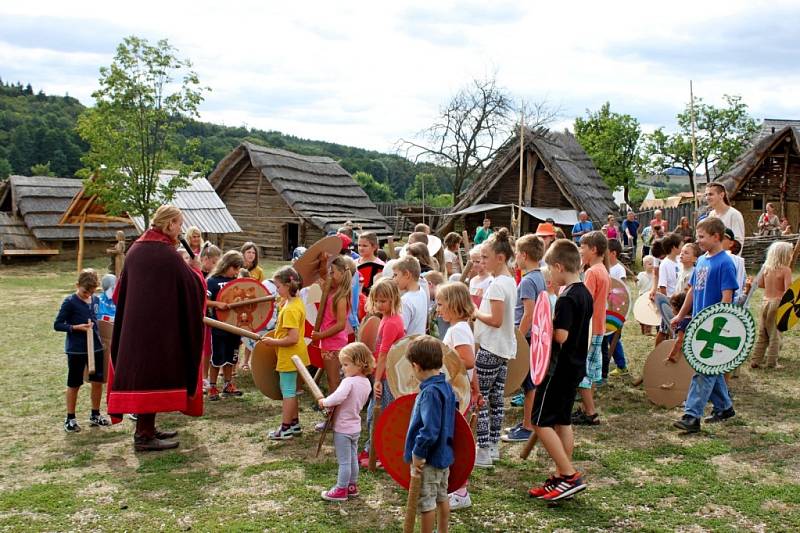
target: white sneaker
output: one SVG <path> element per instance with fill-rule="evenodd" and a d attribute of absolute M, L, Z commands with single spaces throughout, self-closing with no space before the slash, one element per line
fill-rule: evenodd
<path fill-rule="evenodd" d="M 496 461 L 500 460 L 499 446 L 500 445 L 497 444 L 490 446 L 489 450 L 490 452 L 492 461 Z"/>
<path fill-rule="evenodd" d="M 449 501 L 449 505 L 450 511 L 471 507 L 472 503 L 471 498 L 467 491 L 463 497 L 455 492 L 448 494 Z"/>
<path fill-rule="evenodd" d="M 488 448 L 477 448 L 475 464 L 476 467 L 487 468 L 493 467 L 493 464 L 490 449 Z"/>

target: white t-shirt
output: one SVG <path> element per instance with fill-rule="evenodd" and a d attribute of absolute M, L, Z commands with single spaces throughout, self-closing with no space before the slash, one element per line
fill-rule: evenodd
<path fill-rule="evenodd" d="M 726 228 L 730 228 L 734 234 L 735 240 L 739 242 L 743 248 L 745 233 L 745 226 L 742 214 L 736 208 L 729 206 L 727 211 L 721 215 L 714 210 L 709 211 L 709 216 L 713 216 L 719 218 L 724 224 Z"/>
<path fill-rule="evenodd" d="M 637 287 L 640 294 L 647 292 L 649 292 L 652 286 L 653 277 L 645 271 L 641 271 L 637 276 Z"/>
<path fill-rule="evenodd" d="M 461 264 L 459 259 L 455 253 L 445 248 L 444 255 L 445 263 L 452 263 L 452 273 L 461 273 Z"/>
<path fill-rule="evenodd" d="M 678 280 L 679 268 L 677 263 L 666 256 L 661 262 L 659 267 L 658 286 L 659 288 L 664 287 L 666 288 L 666 296 L 670 297 L 675 293 Z"/>
<path fill-rule="evenodd" d="M 683 292 L 687 290 L 690 279 L 694 270 L 694 265 L 686 269 L 683 265 L 679 265 L 680 271 L 678 276 L 678 280 L 676 290 L 679 292 Z"/>
<path fill-rule="evenodd" d="M 470 279 L 469 289 L 470 295 L 474 298 L 481 299 L 483 296 L 486 290 L 494 279 L 493 276 L 490 275 L 483 278 L 474 277 Z"/>
<path fill-rule="evenodd" d="M 406 335 L 425 335 L 427 330 L 428 298 L 427 291 L 421 285 L 418 290 L 413 292 L 405 292 L 401 297 L 401 313 L 406 332 Z"/>
<path fill-rule="evenodd" d="M 474 350 L 475 341 L 473 333 L 468 323 L 464 321 L 460 321 L 450 326 L 441 341 L 447 346 L 455 350 L 456 346 L 468 345 Z M 471 381 L 473 371 L 474 369 L 467 370 L 468 377 Z"/>
<path fill-rule="evenodd" d="M 491 301 L 502 301 L 504 304 L 502 325 L 498 328 L 489 326 L 478 319 L 475 323 L 475 339 L 482 349 L 486 350 L 501 358 L 514 359 L 517 351 L 514 320 L 514 309 L 517 298 L 517 288 L 513 277 L 502 275 L 493 279 L 483 296 L 480 307 L 481 313 L 491 313 Z"/>
<path fill-rule="evenodd" d="M 609 268 L 609 274 L 611 278 L 616 279 L 620 281 L 624 281 L 626 277 L 626 272 L 625 267 L 619 262 Z"/>
<path fill-rule="evenodd" d="M 734 293 L 733 301 L 736 302 L 741 296 L 743 292 L 746 279 L 746 271 L 744 258 L 733 254 L 729 251 L 727 251 L 735 266 L 736 272 L 736 277 L 739 287 Z"/>

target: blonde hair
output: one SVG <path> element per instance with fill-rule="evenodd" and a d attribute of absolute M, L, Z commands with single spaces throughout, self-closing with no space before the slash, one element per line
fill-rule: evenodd
<path fill-rule="evenodd" d="M 401 272 L 409 272 L 413 280 L 418 280 L 421 269 L 419 260 L 415 257 L 409 254 L 403 257 L 404 258 L 399 259 L 392 265 L 392 269 Z"/>
<path fill-rule="evenodd" d="M 344 257 L 344 256 L 335 256 L 330 265 L 341 270 L 343 278 L 341 284 L 337 287 L 335 292 L 330 296 L 334 308 L 334 312 L 342 298 L 347 302 L 347 311 L 349 312 L 351 305 L 352 281 L 352 274 Z"/>
<path fill-rule="evenodd" d="M 82 270 L 79 274 L 77 282 L 78 287 L 88 290 L 92 291 L 101 285 L 96 270 L 89 268 Z"/>
<path fill-rule="evenodd" d="M 564 269 L 568 272 L 576 274 L 580 272 L 581 266 L 581 260 L 578 248 L 572 241 L 565 239 L 558 239 L 552 243 L 544 257 L 545 262 L 551 266 L 555 264 L 561 264 Z"/>
<path fill-rule="evenodd" d="M 201 230 L 197 227 L 195 226 L 191 226 L 186 230 L 185 235 L 188 241 L 193 235 L 197 234 L 196 235 L 200 236 L 202 242 L 202 234 Z"/>
<path fill-rule="evenodd" d="M 450 311 L 460 319 L 464 321 L 468 320 L 476 310 L 466 285 L 460 282 L 452 282 L 443 284 L 437 288 L 436 299 Z"/>
<path fill-rule="evenodd" d="M 273 275 L 273 280 L 276 280 L 282 284 L 289 287 L 290 296 L 294 297 L 302 287 L 302 279 L 299 273 L 291 266 L 286 266 L 277 270 Z"/>
<path fill-rule="evenodd" d="M 793 253 L 793 247 L 790 243 L 782 241 L 778 241 L 771 244 L 767 250 L 766 259 L 763 266 L 765 274 L 783 267 L 789 267 L 790 265 Z"/>
<path fill-rule="evenodd" d="M 375 308 L 375 302 L 379 299 L 384 299 L 390 301 L 391 314 L 399 314 L 401 307 L 401 303 L 400 292 L 397 284 L 393 279 L 387 278 L 380 278 L 377 283 L 372 286 L 369 295 L 367 307 L 367 311 L 372 313 Z"/>
<path fill-rule="evenodd" d="M 210 276 L 222 276 L 229 268 L 233 267 L 237 269 L 237 270 L 243 268 L 244 261 L 241 252 L 234 250 L 230 250 L 223 255 L 210 274 Z"/>
<path fill-rule="evenodd" d="M 371 374 L 375 365 L 374 356 L 366 345 L 360 342 L 354 342 L 348 344 L 339 351 L 339 362 L 344 363 L 346 359 L 355 366 L 359 367 L 364 376 Z"/>
<path fill-rule="evenodd" d="M 183 213 L 179 208 L 168 204 L 159 207 L 153 215 L 150 224 L 152 228 L 156 228 L 164 232 L 172 221 Z"/>
<path fill-rule="evenodd" d="M 544 265 L 546 266 L 541 267 L 540 272 L 545 282 L 545 286 L 550 283 L 551 283 L 552 278 L 552 274 L 549 265 Z"/>

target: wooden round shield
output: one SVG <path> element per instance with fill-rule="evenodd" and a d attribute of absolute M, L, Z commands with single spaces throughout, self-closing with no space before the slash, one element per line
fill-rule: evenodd
<path fill-rule="evenodd" d="M 754 346 L 756 330 L 755 321 L 749 311 L 740 306 L 728 303 L 718 303 L 702 310 L 690 321 L 685 333 L 682 349 L 689 365 L 699 373 L 707 375 L 716 375 L 732 371 L 746 360 Z"/>
<path fill-rule="evenodd" d="M 378 331 L 380 323 L 380 318 L 374 315 L 364 317 L 359 327 L 357 340 L 365 344 L 374 355 Z"/>
<path fill-rule="evenodd" d="M 622 329 L 626 318 L 622 315 L 611 310 L 606 310 L 606 335 L 612 334 Z"/>
<path fill-rule="evenodd" d="M 631 304 L 631 297 L 630 292 L 625 282 L 611 277 L 609 293 L 607 299 L 607 309 L 615 312 L 627 318 Z"/>
<path fill-rule="evenodd" d="M 252 351 L 251 360 L 251 371 L 254 383 L 257 387 L 264 395 L 273 400 L 282 400 L 282 394 L 280 388 L 280 381 L 279 374 L 276 369 L 277 363 L 277 353 L 275 347 L 262 342 L 258 342 Z M 273 332 L 266 334 L 271 337 Z"/>
<path fill-rule="evenodd" d="M 340 253 L 342 246 L 342 242 L 337 236 L 333 235 L 321 239 L 312 245 L 293 265 L 295 269 L 301 276 L 303 288 L 314 283 L 320 276 L 320 270 L 327 268 L 327 265 L 320 265 L 320 259 L 323 254 L 328 254 L 329 260 Z"/>
<path fill-rule="evenodd" d="M 419 383 L 406 356 L 410 342 L 419 336 L 413 335 L 402 338 L 394 344 L 387 354 L 386 367 L 386 377 L 392 394 L 395 398 L 419 392 Z M 459 403 L 460 410 L 465 413 L 468 409 L 470 402 L 470 384 L 465 367 L 457 353 L 452 349 L 441 343 L 444 355 L 443 368 L 447 380 L 452 387 Z"/>
<path fill-rule="evenodd" d="M 377 275 L 381 274 L 386 266 L 375 262 L 365 262 L 358 265 L 357 268 L 358 272 L 362 279 L 361 290 L 365 295 L 368 295 Z"/>
<path fill-rule="evenodd" d="M 643 371 L 643 382 L 648 399 L 656 405 L 671 408 L 678 406 L 686 400 L 689 387 L 695 371 L 689 365 L 681 354 L 674 363 L 666 360 L 676 341 L 672 339 L 663 341 L 651 352 L 646 361 Z"/>
<path fill-rule="evenodd" d="M 404 489 L 408 489 L 410 482 L 410 465 L 403 460 L 405 441 L 417 393 L 396 398 L 382 413 L 375 426 L 373 443 L 377 455 L 387 473 Z M 448 483 L 448 492 L 452 492 L 462 487 L 467 480 L 474 466 L 476 450 L 476 444 L 468 423 L 462 414 L 456 410 L 453 442 L 454 462 L 450 467 Z"/>
<path fill-rule="evenodd" d="M 303 301 L 306 313 L 306 320 L 304 333 L 303 333 L 308 350 L 311 365 L 319 368 L 323 367 L 321 352 L 318 345 L 312 344 L 311 336 L 315 326 L 322 294 L 322 288 L 317 284 L 313 284 L 301 290 L 300 295 L 302 301 Z"/>
<path fill-rule="evenodd" d="M 255 332 L 261 331 L 271 319 L 274 308 L 274 301 L 238 306 L 229 310 L 216 309 L 217 319 L 240 328 Z M 230 304 L 272 295 L 263 284 L 252 278 L 238 278 L 225 284 L 217 295 L 217 301 L 224 302 Z"/>
<path fill-rule="evenodd" d="M 790 330 L 800 319 L 800 278 L 794 281 L 783 295 L 776 313 L 776 324 L 779 331 L 784 332 Z"/>
<path fill-rule="evenodd" d="M 649 326 L 658 326 L 661 322 L 661 317 L 654 302 L 650 300 L 649 292 L 640 295 L 635 302 L 633 310 L 634 318 L 641 324 Z"/>
<path fill-rule="evenodd" d="M 507 374 L 504 395 L 506 397 L 511 397 L 520 388 L 525 378 L 530 371 L 530 348 L 528 342 L 518 329 L 514 329 L 517 343 L 517 352 L 515 358 L 508 361 Z"/>
<path fill-rule="evenodd" d="M 535 385 L 539 385 L 542 381 L 547 373 L 549 367 L 552 342 L 553 328 L 553 324 L 551 316 L 550 301 L 549 296 L 545 291 L 538 295 L 534 309 L 531 330 L 530 361 L 530 371 L 532 380 Z"/>

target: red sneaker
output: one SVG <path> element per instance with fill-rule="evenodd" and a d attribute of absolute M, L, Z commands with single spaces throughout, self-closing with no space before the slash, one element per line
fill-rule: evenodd
<path fill-rule="evenodd" d="M 554 489 L 557 484 L 561 481 L 561 477 L 555 475 L 551 475 L 547 479 L 542 486 L 536 487 L 531 488 L 528 492 L 529 496 L 541 499 L 548 493 Z"/>
<path fill-rule="evenodd" d="M 347 501 L 348 497 L 348 488 L 342 487 L 334 487 L 329 490 L 321 492 L 321 498 L 327 501 L 340 502 Z"/>
<path fill-rule="evenodd" d="M 232 396 L 235 397 L 241 397 L 243 394 L 243 392 L 237 389 L 233 383 L 229 383 L 223 388 L 222 395 L 226 397 Z"/>
<path fill-rule="evenodd" d="M 208 394 L 208 400 L 211 401 L 217 401 L 221 398 L 220 397 L 219 391 L 216 386 L 212 385 L 209 389 Z"/>
<path fill-rule="evenodd" d="M 348 486 L 348 497 L 356 497 L 360 495 L 359 489 L 357 484 L 351 484 L 349 485 Z"/>
<path fill-rule="evenodd" d="M 542 497 L 543 500 L 550 501 L 555 501 L 572 496 L 577 493 L 587 488 L 579 472 L 575 472 L 572 476 L 561 478 L 553 489 Z"/>

